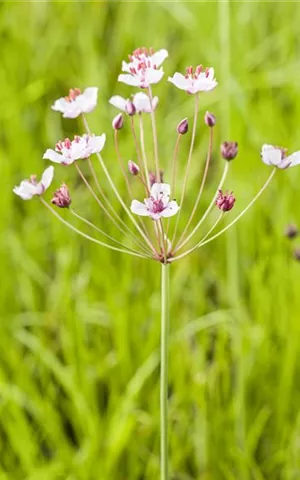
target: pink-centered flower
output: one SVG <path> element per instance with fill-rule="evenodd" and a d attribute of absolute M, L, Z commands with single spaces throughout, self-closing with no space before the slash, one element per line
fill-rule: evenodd
<path fill-rule="evenodd" d="M 90 87 L 81 92 L 80 88 L 70 89 L 68 96 L 59 98 L 55 102 L 51 107 L 54 110 L 63 113 L 63 117 L 68 118 L 76 118 L 81 114 L 91 112 L 97 105 L 98 87 Z"/>
<path fill-rule="evenodd" d="M 53 179 L 54 173 L 54 167 L 50 166 L 45 170 L 43 174 L 40 182 L 38 182 L 36 176 L 32 175 L 29 180 L 23 180 L 19 186 L 15 186 L 13 190 L 14 193 L 19 196 L 24 200 L 28 200 L 37 195 L 38 196 L 42 195 L 46 191 L 50 185 Z"/>
<path fill-rule="evenodd" d="M 163 217 L 165 218 L 170 217 L 176 214 L 180 208 L 175 200 L 170 201 L 170 185 L 162 183 L 155 183 L 151 188 L 150 197 L 145 199 L 143 203 L 137 200 L 133 200 L 131 206 L 131 211 L 136 214 L 142 216 L 148 216 L 154 220 L 157 220 Z"/>
<path fill-rule="evenodd" d="M 110 98 L 109 103 L 120 110 L 124 112 L 128 113 L 128 105 L 133 104 L 135 109 L 135 113 L 151 113 L 151 104 L 150 99 L 148 95 L 142 92 L 139 92 L 133 96 L 132 99 L 126 99 L 122 97 L 117 95 Z M 154 111 L 158 104 L 158 98 L 159 97 L 155 96 L 152 101 L 152 107 Z"/>
<path fill-rule="evenodd" d="M 271 145 L 263 144 L 261 152 L 261 157 L 264 163 L 268 165 L 272 165 L 278 168 L 283 169 L 296 166 L 296 165 L 300 164 L 300 151 L 295 152 L 288 156 L 287 155 L 287 149 Z"/>
<path fill-rule="evenodd" d="M 192 66 L 188 67 L 185 75 L 177 72 L 171 77 L 167 79 L 172 83 L 178 88 L 185 91 L 190 94 L 194 94 L 201 91 L 209 91 L 213 89 L 217 86 L 217 82 L 214 77 L 214 70 L 212 67 L 203 69 L 202 65 L 198 65 L 194 71 Z"/>
<path fill-rule="evenodd" d="M 84 134 L 83 136 L 75 136 L 73 141 L 67 138 L 63 141 L 59 141 L 55 146 L 55 150 L 51 149 L 47 149 L 42 158 L 47 159 L 55 163 L 59 163 L 65 165 L 70 165 L 75 161 L 79 159 L 84 159 L 95 153 L 99 153 L 103 149 L 105 142 L 106 137 L 104 133 L 100 136 L 96 136 Z"/>
<path fill-rule="evenodd" d="M 130 63 L 123 61 L 122 64 L 122 71 L 127 73 L 119 75 L 118 80 L 128 85 L 143 88 L 149 87 L 149 85 L 158 83 L 162 78 L 164 74 L 163 69 L 159 68 L 163 62 L 168 56 L 168 52 L 164 48 L 154 53 L 153 49 L 139 48 L 133 52 L 133 54 L 129 56 Z"/>

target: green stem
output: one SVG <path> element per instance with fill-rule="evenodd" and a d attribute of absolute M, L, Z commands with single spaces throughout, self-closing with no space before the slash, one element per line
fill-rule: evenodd
<path fill-rule="evenodd" d="M 160 386 L 160 441 L 161 455 L 160 459 L 161 465 L 161 480 L 168 480 L 168 345 L 169 323 L 169 270 L 170 266 L 167 264 L 162 264 L 161 285 L 161 363 Z"/>

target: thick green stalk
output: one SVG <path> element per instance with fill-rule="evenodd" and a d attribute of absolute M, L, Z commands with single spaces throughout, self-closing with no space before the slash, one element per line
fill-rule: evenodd
<path fill-rule="evenodd" d="M 162 264 L 161 281 L 161 363 L 160 386 L 160 441 L 161 455 L 160 459 L 161 465 L 161 480 L 168 480 L 168 348 L 169 326 L 169 273 L 170 265 L 166 264 Z"/>

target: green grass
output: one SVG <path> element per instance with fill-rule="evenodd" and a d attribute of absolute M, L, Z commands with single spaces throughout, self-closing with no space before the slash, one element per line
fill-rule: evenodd
<path fill-rule="evenodd" d="M 209 202 L 223 167 L 218 152 L 220 141 L 228 139 L 239 141 L 240 153 L 234 161 L 226 184 L 237 196 L 236 213 L 251 200 L 271 171 L 259 159 L 260 144 L 267 142 L 287 146 L 290 150 L 299 149 L 300 87 L 300 3 L 287 2 L 126 2 L 2 3 L 0 7 L 1 62 L 0 77 L 1 162 L 0 247 L 0 480 L 150 480 L 159 478 L 159 265 L 110 252 L 77 237 L 52 218 L 37 201 L 23 202 L 12 194 L 12 187 L 25 177 L 44 168 L 43 152 L 60 138 L 82 131 L 81 122 L 64 120 L 49 108 L 53 100 L 74 86 L 96 85 L 100 87 L 98 108 L 88 116 L 94 132 L 109 134 L 103 157 L 121 189 L 125 192 L 114 155 L 111 119 L 116 112 L 106 101 L 115 93 L 129 95 L 130 88 L 116 82 L 122 60 L 138 45 L 168 48 L 170 56 L 165 65 L 166 76 L 191 64 L 214 65 L 219 85 L 214 92 L 201 96 L 201 115 L 209 108 L 218 118 L 213 167 L 204 199 Z M 271 186 L 247 216 L 228 234 L 172 267 L 171 289 L 172 293 L 170 365 L 170 459 L 172 480 L 292 480 L 300 478 L 300 266 L 292 257 L 293 244 L 281 235 L 288 221 L 299 222 L 300 168 L 277 173 Z M 167 168 L 174 148 L 176 124 L 184 117 L 193 115 L 192 99 L 164 81 L 155 88 L 161 102 L 157 112 L 161 159 Z M 56 185 L 67 180 L 73 194 L 74 207 L 105 226 L 106 231 L 114 233 L 113 226 L 101 219 L 99 212 L 71 169 L 57 168 Z M 192 207 L 207 146 L 207 131 L 200 125 L 197 136 L 187 207 Z M 128 126 L 122 133 L 122 150 L 128 159 L 135 155 Z M 185 137 L 180 162 L 184 163 L 189 141 Z M 146 138 L 151 152 L 151 137 Z"/>

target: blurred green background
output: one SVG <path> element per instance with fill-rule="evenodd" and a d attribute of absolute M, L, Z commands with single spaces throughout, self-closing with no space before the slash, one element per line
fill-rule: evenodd
<path fill-rule="evenodd" d="M 271 172 L 260 160 L 261 143 L 273 143 L 299 150 L 300 86 L 300 4 L 296 2 L 123 2 L 0 3 L 1 56 L 0 79 L 1 160 L 0 319 L 0 480 L 150 480 L 159 478 L 159 299 L 160 265 L 109 251 L 76 236 L 52 217 L 38 201 L 25 202 L 11 193 L 13 186 L 32 173 L 40 174 L 47 164 L 41 155 L 60 138 L 82 132 L 81 120 L 64 120 L 49 108 L 54 99 L 66 94 L 70 87 L 100 86 L 98 108 L 87 117 L 94 132 L 108 134 L 103 157 L 121 191 L 126 194 L 113 149 L 111 121 L 117 111 L 107 103 L 112 94 L 128 95 L 135 90 L 116 81 L 122 59 L 139 46 L 169 49 L 169 58 L 164 62 L 165 78 L 153 91 L 161 98 L 157 114 L 161 158 L 167 176 L 176 137 L 176 124 L 184 117 L 193 118 L 193 99 L 166 82 L 167 76 L 199 63 L 214 66 L 219 85 L 215 91 L 200 96 L 201 110 L 183 224 L 194 202 L 207 149 L 208 133 L 202 119 L 207 108 L 218 116 L 213 162 L 202 207 L 210 201 L 223 167 L 218 151 L 221 140 L 239 141 L 239 155 L 232 163 L 226 187 L 234 190 L 237 200 L 233 216 L 247 205 Z M 172 480 L 300 479 L 300 267 L 291 254 L 298 243 L 284 238 L 283 231 L 288 222 L 299 222 L 300 168 L 277 172 L 271 185 L 253 209 L 228 234 L 172 266 L 172 295 L 170 365 L 170 459 Z M 54 188 L 66 180 L 72 191 L 74 209 L 115 235 L 114 228 L 101 214 L 71 168 L 57 168 Z M 125 159 L 135 158 L 129 127 L 124 125 L 120 148 Z M 179 163 L 183 170 L 191 134 L 183 138 Z M 151 156 L 151 135 L 147 126 L 147 142 Z M 107 186 L 99 169 L 99 177 L 105 190 Z M 212 217 L 200 234 L 208 230 Z"/>

